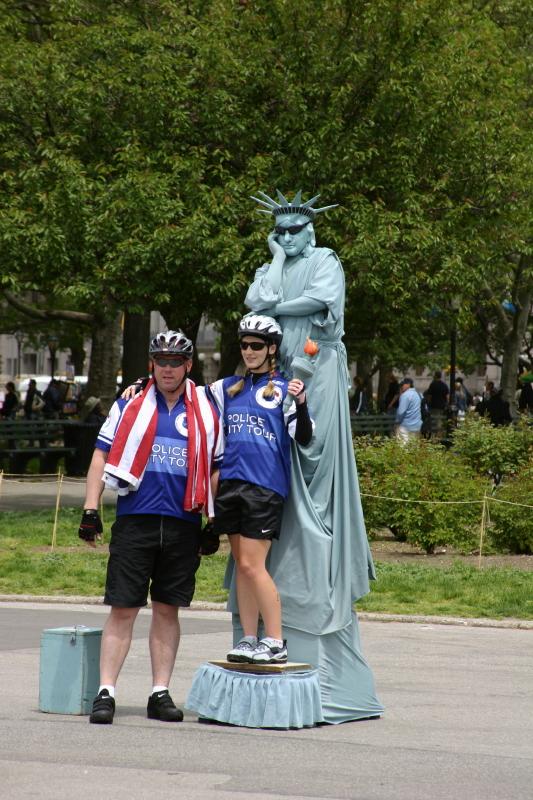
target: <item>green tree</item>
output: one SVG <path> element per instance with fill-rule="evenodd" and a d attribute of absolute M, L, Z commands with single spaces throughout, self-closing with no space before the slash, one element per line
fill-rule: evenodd
<path fill-rule="evenodd" d="M 267 258 L 266 231 L 247 196 L 259 188 L 319 192 L 342 206 L 317 225 L 317 241 L 336 248 L 347 274 L 347 340 L 351 356 L 376 366 L 420 362 L 447 337 L 447 298 L 460 291 L 464 300 L 460 323 L 467 325 L 468 311 L 487 306 L 485 286 L 497 297 L 512 296 L 512 263 L 516 256 L 528 272 L 531 160 L 527 142 L 527 73 L 517 0 L 502 2 L 355 0 L 257 0 L 253 3 L 73 0 L 36 3 L 5 3 L 0 24 L 0 255 L 3 287 L 15 294 L 36 288 L 72 300 L 72 307 L 94 316 L 97 334 L 122 308 L 136 314 L 163 307 L 193 329 L 203 312 L 224 325 L 239 316 L 246 287 L 256 267 Z M 516 366 L 516 349 L 503 354 L 511 375 Z"/>

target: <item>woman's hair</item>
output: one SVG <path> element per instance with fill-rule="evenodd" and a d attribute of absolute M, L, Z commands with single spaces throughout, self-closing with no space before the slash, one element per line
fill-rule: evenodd
<path fill-rule="evenodd" d="M 275 387 L 273 381 L 274 374 L 277 366 L 276 356 L 275 353 L 269 355 L 269 369 L 270 379 L 262 394 L 265 399 L 269 399 L 273 397 L 275 392 Z M 245 378 L 251 373 L 247 369 L 245 376 L 230 387 L 227 392 L 230 397 L 233 397 L 242 391 L 244 387 Z"/>

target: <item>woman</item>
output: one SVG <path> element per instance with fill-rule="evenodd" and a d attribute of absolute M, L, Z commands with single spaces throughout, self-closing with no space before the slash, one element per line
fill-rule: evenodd
<path fill-rule="evenodd" d="M 218 491 L 215 503 L 215 533 L 228 535 L 236 568 L 236 593 L 243 634 L 235 646 L 227 655 L 228 660 L 234 662 L 265 663 L 283 662 L 287 660 L 287 648 L 282 633 L 281 606 L 278 591 L 266 567 L 266 560 L 274 540 L 279 539 L 282 508 L 290 488 L 290 435 L 301 445 L 308 444 L 312 436 L 312 424 L 308 415 L 304 383 L 298 379 L 286 381 L 277 370 L 276 356 L 282 337 L 280 326 L 269 316 L 250 314 L 241 319 L 238 330 L 241 353 L 246 369 L 245 377 L 232 376 L 215 382 L 209 388 L 224 421 L 225 446 Z M 264 625 L 264 635 L 259 639 L 259 615 Z M 285 403 L 287 394 L 294 402 Z"/>

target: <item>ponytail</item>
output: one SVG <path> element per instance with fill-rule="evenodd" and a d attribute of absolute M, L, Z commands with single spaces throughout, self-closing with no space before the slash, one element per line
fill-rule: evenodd
<path fill-rule="evenodd" d="M 243 387 L 244 389 L 245 378 L 248 374 L 248 371 L 245 376 L 231 386 L 227 391 L 228 396 L 233 397 L 242 391 Z"/>
<path fill-rule="evenodd" d="M 270 379 L 267 385 L 263 391 L 263 396 L 266 400 L 272 398 L 275 394 L 275 387 L 273 381 L 274 374 L 276 370 L 277 363 L 275 354 L 271 354 L 269 357 L 270 367 L 269 371 Z"/>

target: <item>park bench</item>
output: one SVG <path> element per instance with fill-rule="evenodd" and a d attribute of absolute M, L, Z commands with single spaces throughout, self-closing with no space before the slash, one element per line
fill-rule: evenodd
<path fill-rule="evenodd" d="M 385 414 L 361 414 L 361 415 L 351 415 L 351 422 L 352 432 L 354 436 L 368 435 L 377 436 L 391 436 L 395 425 L 395 419 L 393 415 Z"/>
<path fill-rule="evenodd" d="M 18 474 L 25 471 L 28 461 L 36 456 L 39 460 L 39 473 L 55 472 L 60 457 L 72 455 L 77 451 L 74 447 L 66 447 L 64 443 L 64 423 L 60 420 L 32 420 L 14 419 L 0 422 L 0 463 L 7 462 L 7 471 Z"/>

